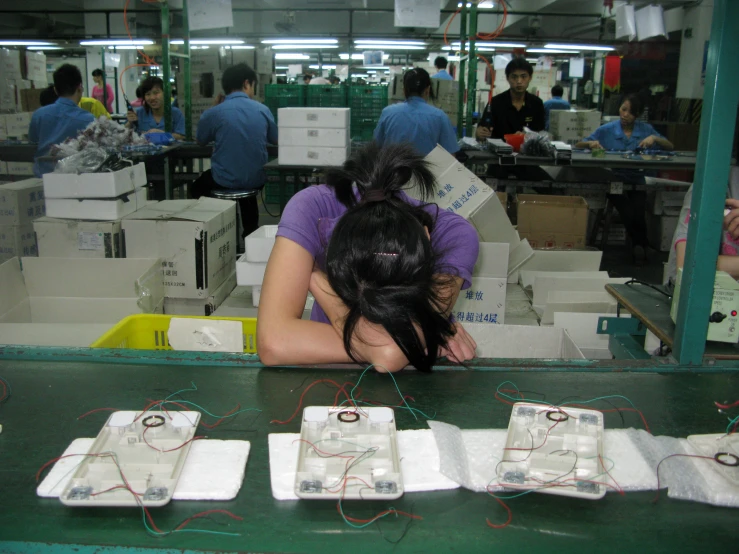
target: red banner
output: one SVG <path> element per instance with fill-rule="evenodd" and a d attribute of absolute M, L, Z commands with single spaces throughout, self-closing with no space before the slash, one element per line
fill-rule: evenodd
<path fill-rule="evenodd" d="M 604 89 L 613 92 L 620 90 L 621 56 L 606 56 L 605 61 L 603 83 Z"/>

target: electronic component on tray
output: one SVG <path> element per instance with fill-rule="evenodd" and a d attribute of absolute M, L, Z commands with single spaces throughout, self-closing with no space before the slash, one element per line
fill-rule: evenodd
<path fill-rule="evenodd" d="M 59 496 L 60 501 L 67 506 L 102 507 L 118 506 L 127 507 L 145 506 L 152 507 L 165 505 L 170 501 L 174 492 L 200 420 L 200 413 L 188 411 L 149 412 L 119 411 L 112 414 L 98 435 L 87 456 L 82 456 L 69 482 Z"/>
<path fill-rule="evenodd" d="M 602 498 L 606 494 L 608 468 L 604 468 L 603 447 L 604 422 L 602 413 L 592 410 L 520 402 L 513 405 L 503 458 L 496 471 L 497 484 L 517 490 L 533 490 L 543 493 L 592 499 Z"/>
<path fill-rule="evenodd" d="M 711 466 L 721 473 L 733 486 L 739 486 L 739 435 L 733 434 L 729 435 L 725 434 L 710 434 L 708 435 L 691 435 L 687 437 L 688 442 L 702 455 L 711 457 L 717 462 Z"/>
<path fill-rule="evenodd" d="M 398 451 L 394 411 L 387 407 L 328 407 L 313 406 L 304 408 L 301 430 L 300 448 L 294 490 L 297 496 L 304 499 L 324 499 L 391 500 L 401 497 L 404 491 Z"/>

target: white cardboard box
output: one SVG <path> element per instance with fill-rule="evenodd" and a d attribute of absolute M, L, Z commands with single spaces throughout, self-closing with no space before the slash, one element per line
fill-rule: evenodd
<path fill-rule="evenodd" d="M 29 128 L 31 119 L 31 112 L 21 112 L 23 113 L 7 114 L 6 117 L 6 130 L 8 138 L 20 140 L 28 137 Z"/>
<path fill-rule="evenodd" d="M 258 307 L 260 302 L 261 292 L 261 286 L 253 286 L 252 289 L 252 301 L 253 307 L 259 308 Z"/>
<path fill-rule="evenodd" d="M 473 271 L 473 275 L 479 277 L 507 278 L 508 268 L 509 244 L 505 243 L 500 243 L 480 242 L 478 259 Z"/>
<path fill-rule="evenodd" d="M 203 197 L 198 200 L 171 200 L 150 204 L 122 221 L 126 257 L 163 257 L 162 273 L 164 277 L 165 295 L 172 298 L 207 298 L 233 273 L 236 248 L 236 204 L 232 201 Z"/>
<path fill-rule="evenodd" d="M 140 188 L 133 192 L 127 193 L 116 198 L 97 198 L 88 199 L 66 198 L 50 198 L 46 200 L 46 215 L 56 218 L 67 219 L 78 219 L 104 221 L 118 220 L 148 205 L 146 188 Z"/>
<path fill-rule="evenodd" d="M 281 126 L 279 130 L 279 146 L 294 146 L 347 148 L 350 146 L 351 138 L 347 128 L 310 128 L 288 127 Z"/>
<path fill-rule="evenodd" d="M 563 276 L 561 277 L 545 277 L 537 278 L 534 284 L 534 294 L 532 302 L 535 308 L 539 307 L 543 310 L 546 304 L 550 291 L 568 291 L 591 292 L 604 292 L 606 284 L 624 284 L 630 278 L 589 278 L 585 277 L 579 278 L 568 278 Z"/>
<path fill-rule="evenodd" d="M 280 132 L 285 128 L 289 127 L 306 128 L 330 128 L 349 129 L 350 125 L 350 108 L 278 108 L 278 117 Z"/>
<path fill-rule="evenodd" d="M 48 173 L 43 176 L 44 193 L 47 199 L 52 198 L 116 198 L 147 185 L 146 169 L 142 162 L 129 167 L 115 172 L 87 173 L 78 174 L 72 173 Z"/>
<path fill-rule="evenodd" d="M 563 329 L 552 327 L 544 327 L 505 325 L 495 326 L 465 323 L 464 327 L 477 343 L 476 356 L 480 358 L 550 359 L 585 359 L 583 355 L 567 332 Z"/>
<path fill-rule="evenodd" d="M 7 174 L 12 176 L 29 177 L 34 176 L 34 170 L 33 172 L 34 164 L 31 162 L 7 162 Z"/>
<path fill-rule="evenodd" d="M 544 271 L 524 269 L 520 271 L 520 283 L 524 289 L 535 289 L 536 280 L 548 277 L 577 278 L 609 278 L 608 272 L 604 271 Z"/>
<path fill-rule="evenodd" d="M 139 313 L 153 313 L 162 308 L 163 288 L 159 271 L 160 259 L 119 259 L 97 260 L 51 258 L 22 258 L 23 270 L 21 274 L 19 258 L 14 258 L 0 265 L 0 281 L 4 285 L 0 291 L 0 323 L 116 323 L 126 316 Z"/>
<path fill-rule="evenodd" d="M 532 271 L 598 271 L 601 265 L 602 251 L 549 250 L 534 250 L 534 255 L 521 266 L 521 271 L 527 270 Z"/>
<path fill-rule="evenodd" d="M 245 249 L 246 261 L 251 262 L 267 262 L 275 243 L 278 225 L 262 226 L 245 238 Z"/>
<path fill-rule="evenodd" d="M 258 308 L 253 306 L 252 293 L 252 287 L 244 286 L 236 286 L 232 292 L 216 310 L 212 315 L 216 317 L 237 317 L 256 318 L 258 313 Z"/>
<path fill-rule="evenodd" d="M 42 52 L 26 51 L 26 78 L 39 84 L 46 86 L 47 82 L 47 66 L 46 55 Z"/>
<path fill-rule="evenodd" d="M 33 221 L 39 257 L 102 258 L 123 258 L 126 254 L 122 251 L 121 228 L 121 220 L 109 221 L 95 221 L 60 219 L 43 217 Z"/>
<path fill-rule="evenodd" d="M 240 286 L 261 286 L 264 278 L 267 262 L 251 262 L 247 261 L 247 254 L 243 254 L 236 262 L 236 266 L 237 284 Z"/>
<path fill-rule="evenodd" d="M 565 329 L 579 348 L 590 359 L 611 359 L 612 355 L 609 349 L 609 339 L 610 335 L 597 333 L 597 328 L 599 317 L 614 317 L 613 313 L 575 313 L 559 312 L 554 314 L 554 326 Z M 622 314 L 621 317 L 631 317 L 629 314 L 625 315 Z"/>
<path fill-rule="evenodd" d="M 236 286 L 236 275 L 234 271 L 210 296 L 204 299 L 195 299 L 173 298 L 165 297 L 164 304 L 164 313 L 176 315 L 209 316 L 215 312 L 229 296 Z"/>
<path fill-rule="evenodd" d="M 43 185 L 41 179 L 34 178 L 0 185 L 0 225 L 8 225 L 21 226 L 30 224 L 35 219 L 45 214 L 45 207 L 43 191 Z"/>
<path fill-rule="evenodd" d="M 110 323 L 87 324 L 53 323 L 0 323 L 0 344 L 11 345 L 42 346 L 73 347 L 87 347 L 108 331 L 111 327 Z"/>
<path fill-rule="evenodd" d="M 279 145 L 278 150 L 278 159 L 280 165 L 295 165 L 338 166 L 342 165 L 348 156 L 350 149 L 347 147 L 341 147 L 337 148 L 312 146 L 308 147 L 304 146 L 285 146 Z"/>
<path fill-rule="evenodd" d="M 473 277 L 471 288 L 461 291 L 451 312 L 459 322 L 490 324 L 503 324 L 505 320 L 505 313 L 507 278 Z"/>
<path fill-rule="evenodd" d="M 606 292 L 556 291 L 550 291 L 547 297 L 547 301 L 541 319 L 540 325 L 552 325 L 555 320 L 555 314 L 559 312 L 582 313 L 597 313 L 602 312 L 615 314 L 617 310 L 617 304 L 614 298 Z"/>
<path fill-rule="evenodd" d="M 23 226 L 0 226 L 0 262 L 15 257 L 26 257 L 37 256 L 37 246 L 33 225 L 25 225 Z"/>

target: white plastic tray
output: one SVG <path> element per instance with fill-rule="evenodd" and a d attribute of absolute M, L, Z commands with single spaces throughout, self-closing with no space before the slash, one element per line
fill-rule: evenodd
<path fill-rule="evenodd" d="M 506 487 L 519 490 L 535 490 L 543 493 L 591 499 L 599 499 L 605 495 L 608 477 L 601 462 L 609 466 L 609 462 L 603 458 L 603 434 L 604 430 L 603 415 L 598 411 L 565 407 L 560 409 L 540 404 L 520 402 L 513 406 L 503 458 L 496 471 L 497 483 Z"/>
<path fill-rule="evenodd" d="M 713 467 L 729 480 L 733 484 L 739 486 L 739 435 L 713 434 L 706 435 L 690 435 L 687 439 L 690 444 L 703 455 L 714 457 L 717 463 L 711 463 L 711 467 Z"/>
<path fill-rule="evenodd" d="M 179 447 L 194 437 L 200 418 L 200 412 L 146 412 L 140 419 L 141 412 L 120 411 L 112 414 L 98 435 L 83 462 L 77 466 L 72 478 L 62 491 L 59 497 L 62 503 L 69 506 L 102 507 L 119 506 L 126 507 L 143 505 L 149 507 L 166 505 L 171 499 L 192 443 Z M 137 499 L 125 488 L 114 488 L 124 484 L 121 473 L 132 490 L 139 494 Z"/>
<path fill-rule="evenodd" d="M 327 499 L 386 500 L 399 498 L 404 492 L 398 452 L 396 430 L 393 410 L 387 407 L 355 408 L 312 407 L 304 408 L 297 470 L 294 488 L 296 496 L 305 499 Z"/>

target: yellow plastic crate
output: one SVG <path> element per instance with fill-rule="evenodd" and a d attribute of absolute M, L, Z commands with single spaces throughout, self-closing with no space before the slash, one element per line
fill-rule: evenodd
<path fill-rule="evenodd" d="M 147 350 L 172 350 L 167 337 L 171 318 L 185 318 L 204 319 L 204 316 L 156 315 L 133 315 L 125 318 L 92 344 L 90 348 L 103 348 Z M 245 353 L 256 353 L 256 336 L 257 318 L 250 318 L 217 317 L 208 319 L 238 321 L 242 323 Z"/>

